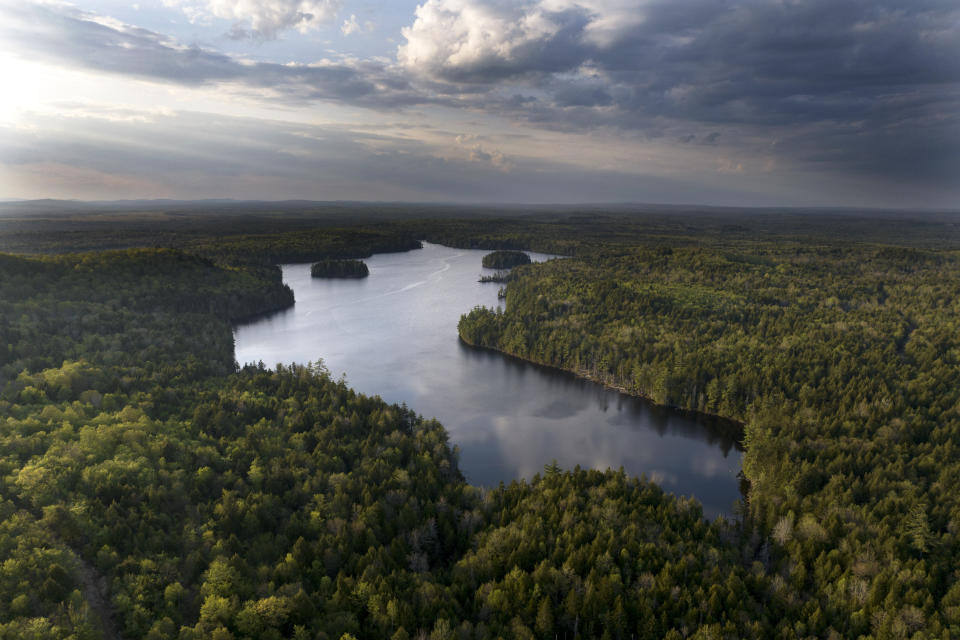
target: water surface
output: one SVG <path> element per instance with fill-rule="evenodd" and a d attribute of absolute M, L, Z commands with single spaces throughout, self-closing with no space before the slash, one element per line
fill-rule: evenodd
<path fill-rule="evenodd" d="M 366 259 L 371 275 L 363 280 L 311 279 L 308 264 L 282 266 L 285 282 L 295 291 L 295 307 L 235 329 L 236 357 L 241 364 L 262 361 L 269 366 L 322 359 L 335 378 L 344 373 L 350 386 L 361 392 L 379 396 L 391 403 L 405 403 L 420 414 L 440 420 L 461 452 L 460 468 L 471 483 L 486 486 L 532 476 L 555 458 L 562 467 L 622 468 L 632 475 L 646 475 L 677 495 L 693 495 L 703 503 L 706 516 L 731 513 L 733 503 L 740 497 L 737 476 L 742 460 L 728 423 L 659 407 L 558 371 L 462 345 L 455 329 L 460 315 L 477 305 L 497 306 L 498 283 L 477 283 L 480 274 L 493 272 L 480 267 L 484 251 L 462 250 L 424 243 L 423 250 L 379 255 Z M 549 258 L 545 255 L 530 253 L 535 262 Z"/>

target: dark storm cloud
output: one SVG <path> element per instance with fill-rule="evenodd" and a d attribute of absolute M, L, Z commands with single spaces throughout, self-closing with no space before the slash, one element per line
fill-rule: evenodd
<path fill-rule="evenodd" d="M 558 3 L 535 0 L 506 4 L 475 0 L 427 0 L 410 30 L 400 58 L 414 71 L 474 92 L 482 85 L 493 96 L 505 82 L 522 89 L 484 106 L 539 125 L 565 130 L 608 127 L 719 145 L 737 145 L 744 151 L 774 150 L 785 160 L 814 167 L 949 186 L 955 179 L 960 149 L 960 5 L 954 0 L 818 0 L 721 2 L 662 0 L 624 8 L 624 3 L 589 0 L 568 3 L 576 9 L 557 14 Z M 465 4 L 489 17 L 475 34 L 470 25 L 451 22 L 451 13 Z M 552 20 L 556 28 L 543 29 Z"/>
<path fill-rule="evenodd" d="M 755 2 L 723 5 L 726 10 L 686 3 L 654 4 L 647 12 L 647 20 L 632 33 L 607 48 L 596 51 L 594 62 L 610 72 L 613 81 L 630 88 L 625 107 L 704 121 L 782 124 L 853 116 L 863 112 L 876 99 L 888 100 L 918 86 L 955 85 L 960 81 L 960 6 L 953 2 L 857 2 L 849 0 L 806 0 L 799 2 Z"/>
<path fill-rule="evenodd" d="M 613 99 L 606 88 L 595 83 L 581 84 L 565 83 L 553 93 L 553 99 L 556 105 L 562 107 L 587 107 L 606 106 L 612 104 Z"/>

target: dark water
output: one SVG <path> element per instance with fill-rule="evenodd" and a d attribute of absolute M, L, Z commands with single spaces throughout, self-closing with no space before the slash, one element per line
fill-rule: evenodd
<path fill-rule="evenodd" d="M 706 516 L 731 513 L 733 503 L 740 497 L 737 476 L 742 461 L 730 425 L 714 420 L 664 409 L 564 373 L 465 346 L 458 340 L 456 326 L 460 315 L 477 305 L 497 306 L 498 283 L 480 283 L 482 251 L 460 250 L 425 243 L 423 251 L 378 255 L 366 260 L 371 276 L 361 280 L 311 279 L 308 264 L 283 266 L 284 279 L 295 291 L 296 305 L 291 309 L 235 329 L 237 362 L 300 363 L 322 359 L 335 378 L 345 372 L 349 384 L 358 391 L 407 405 L 419 413 L 440 420 L 461 450 L 460 468 L 471 483 L 488 486 L 522 477 L 529 478 L 555 458 L 562 467 L 623 468 L 631 475 L 644 474 L 677 495 L 693 495 L 703 503 Z M 530 254 L 537 261 L 548 256 Z"/>

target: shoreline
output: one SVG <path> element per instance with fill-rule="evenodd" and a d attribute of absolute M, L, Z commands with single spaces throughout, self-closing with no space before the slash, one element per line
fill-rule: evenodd
<path fill-rule="evenodd" d="M 517 355 L 498 348 L 479 345 L 469 342 L 458 333 L 458 340 L 467 347 L 481 351 L 497 354 L 524 363 L 564 373 L 633 398 L 641 399 L 652 406 L 677 412 L 689 417 L 704 418 L 714 421 L 724 422 L 739 429 L 741 437 L 737 439 L 738 450 L 743 452 L 742 443 L 745 423 L 729 417 L 676 405 L 658 403 L 648 396 L 632 392 L 621 386 L 603 381 L 590 374 L 588 370 L 575 370 Z"/>

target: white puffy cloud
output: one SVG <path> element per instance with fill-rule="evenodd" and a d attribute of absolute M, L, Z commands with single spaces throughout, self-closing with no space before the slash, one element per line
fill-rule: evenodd
<path fill-rule="evenodd" d="M 515 2 L 491 0 L 428 0 L 417 8 L 414 23 L 401 31 L 407 41 L 398 48 L 398 59 L 408 68 L 446 80 L 488 82 L 507 76 L 539 71 L 553 72 L 574 69 L 589 59 L 596 51 L 617 45 L 645 22 L 644 0 L 522 0 Z"/>
<path fill-rule="evenodd" d="M 340 0 L 166 0 L 167 4 L 180 7 L 191 20 L 202 20 L 212 18 L 218 18 L 233 21 L 236 27 L 235 32 L 266 38 L 273 38 L 286 29 L 295 29 L 303 33 L 310 31 L 330 22 L 334 19 L 341 6 Z"/>
<path fill-rule="evenodd" d="M 457 145 L 465 150 L 470 161 L 491 166 L 502 171 L 507 171 L 511 169 L 513 165 L 503 152 L 498 149 L 490 149 L 482 145 L 479 141 L 478 136 L 469 134 L 462 134 L 455 137 L 455 141 Z"/>
<path fill-rule="evenodd" d="M 451 80 L 492 80 L 512 73 L 513 68 L 529 69 L 532 57 L 564 29 L 562 14 L 545 11 L 535 2 L 507 2 L 495 3 L 476 0 L 429 0 L 417 7 L 414 24 L 401 30 L 406 42 L 398 48 L 398 60 L 409 69 Z"/>
<path fill-rule="evenodd" d="M 626 38 L 647 20 L 644 8 L 645 2 L 637 0 L 607 1 L 595 0 L 591 2 L 580 2 L 574 3 L 587 11 L 591 15 L 591 19 L 584 29 L 583 40 L 587 43 L 603 48 L 614 46 Z"/>
<path fill-rule="evenodd" d="M 344 21 L 341 27 L 341 31 L 343 35 L 347 36 L 360 31 L 361 27 L 357 20 L 356 15 L 352 14 Z"/>

